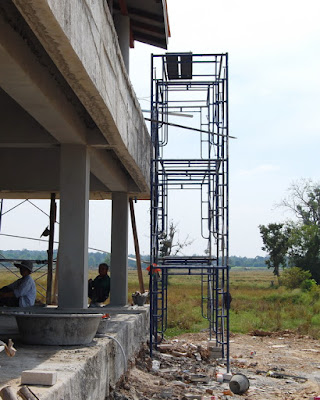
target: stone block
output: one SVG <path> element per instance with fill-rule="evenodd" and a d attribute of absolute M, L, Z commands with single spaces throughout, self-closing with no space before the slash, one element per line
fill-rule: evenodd
<path fill-rule="evenodd" d="M 222 358 L 222 348 L 216 345 L 216 342 L 210 341 L 208 341 L 207 346 L 207 347 L 209 354 L 209 359 L 215 359 Z"/>
<path fill-rule="evenodd" d="M 22 372 L 21 379 L 21 384 L 38 385 L 40 385 L 51 386 L 55 384 L 57 380 L 57 372 L 55 371 L 51 371 L 31 370 L 27 370 Z"/>

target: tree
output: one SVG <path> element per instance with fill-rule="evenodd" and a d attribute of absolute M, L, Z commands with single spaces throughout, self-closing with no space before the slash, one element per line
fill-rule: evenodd
<path fill-rule="evenodd" d="M 281 207 L 284 207 L 293 212 L 294 214 L 303 225 L 315 225 L 320 226 L 320 183 L 314 183 L 310 180 L 302 179 L 301 180 L 293 183 L 288 190 L 290 194 L 280 204 Z"/>
<path fill-rule="evenodd" d="M 280 224 L 270 224 L 267 226 L 259 226 L 264 245 L 263 250 L 269 252 L 270 261 L 268 266 L 272 266 L 276 275 L 278 274 L 280 265 L 284 266 L 284 260 L 288 260 L 289 266 L 294 266 L 311 272 L 313 278 L 320 284 L 320 184 L 309 180 L 303 179 L 292 184 L 289 189 L 289 196 L 281 202 L 280 206 L 284 207 L 291 211 L 297 219 Z"/>
<path fill-rule="evenodd" d="M 288 253 L 288 257 L 290 266 L 295 266 L 306 271 L 310 271 L 312 278 L 316 280 L 317 283 L 320 283 L 320 227 L 315 224 L 313 225 L 297 225 L 291 229 L 290 243 Z"/>
<path fill-rule="evenodd" d="M 167 233 L 163 232 L 160 238 L 160 257 L 166 257 L 171 255 L 175 256 L 180 253 L 181 250 L 185 247 L 191 244 L 194 241 L 189 239 L 189 235 L 188 234 L 184 241 L 180 241 L 179 236 L 176 242 L 174 242 L 174 238 L 175 238 L 177 233 L 179 232 L 177 228 L 178 224 L 174 224 L 173 221 L 170 221 L 169 228 L 169 232 Z"/>
<path fill-rule="evenodd" d="M 259 227 L 263 242 L 264 246 L 261 249 L 269 253 L 269 258 L 266 262 L 268 268 L 273 268 L 273 274 L 279 277 L 279 272 L 280 266 L 285 267 L 287 262 L 286 257 L 287 252 L 289 243 L 290 229 L 284 224 L 272 223 L 266 226 L 260 225 Z"/>

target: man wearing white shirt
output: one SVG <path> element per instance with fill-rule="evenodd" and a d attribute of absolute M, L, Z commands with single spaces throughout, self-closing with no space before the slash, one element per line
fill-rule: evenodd
<path fill-rule="evenodd" d="M 33 306 L 35 302 L 36 296 L 36 289 L 35 284 L 30 274 L 32 273 L 33 268 L 33 264 L 30 260 L 25 260 L 20 263 L 14 263 L 15 266 L 20 269 L 20 273 L 22 277 L 14 282 L 0 289 L 0 306 L 23 307 Z"/>

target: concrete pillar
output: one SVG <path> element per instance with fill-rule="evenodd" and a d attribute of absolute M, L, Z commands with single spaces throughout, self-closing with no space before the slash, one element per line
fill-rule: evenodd
<path fill-rule="evenodd" d="M 127 193 L 117 192 L 112 193 L 112 219 L 111 242 L 111 279 L 110 302 L 112 306 L 123 306 L 127 304 L 128 294 L 128 198 Z"/>
<path fill-rule="evenodd" d="M 89 200 L 89 185 L 90 175 L 89 158 L 87 147 L 83 145 L 61 144 L 60 173 L 60 228 L 58 278 L 58 303 L 60 308 L 87 308 L 88 301 L 87 294 L 88 268 L 88 234 Z"/>
<path fill-rule="evenodd" d="M 129 73 L 129 58 L 130 36 L 130 19 L 128 16 L 120 15 L 122 14 L 118 14 L 114 16 L 114 22 L 118 37 L 118 39 L 123 59 L 128 75 Z"/>

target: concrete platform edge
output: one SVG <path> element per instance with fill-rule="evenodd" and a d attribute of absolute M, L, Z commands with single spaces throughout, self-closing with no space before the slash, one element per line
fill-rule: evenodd
<path fill-rule="evenodd" d="M 133 358 L 147 338 L 149 327 L 149 307 L 139 307 L 139 313 L 112 314 L 106 335 L 110 337 L 103 337 L 95 338 L 92 344 L 85 346 L 31 346 L 23 345 L 17 342 L 17 354 L 11 360 L 0 353 L 0 362 L 1 370 L 6 374 L 0 374 L 0 390 L 3 386 L 10 385 L 17 392 L 20 384 L 22 370 L 37 370 L 56 371 L 58 375 L 58 382 L 53 387 L 35 386 L 31 385 L 30 389 L 42 400 L 99 400 L 108 399 L 110 388 L 114 387 L 128 367 L 128 361 Z M 126 358 L 126 363 L 121 348 L 123 348 Z"/>

